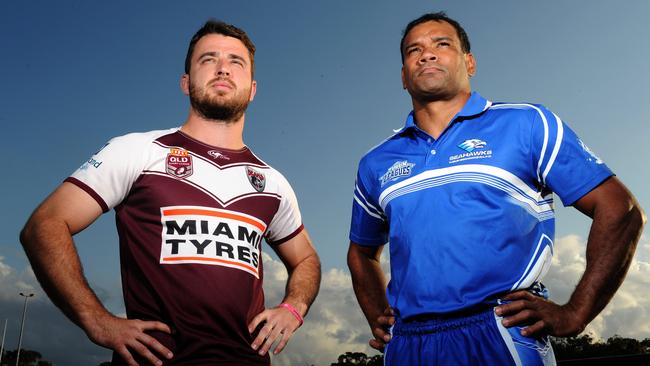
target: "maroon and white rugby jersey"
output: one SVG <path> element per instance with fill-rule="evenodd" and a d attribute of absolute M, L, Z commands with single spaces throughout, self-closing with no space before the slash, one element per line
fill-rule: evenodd
<path fill-rule="evenodd" d="M 175 332 L 170 336 L 160 333 L 151 333 L 175 353 L 172 365 L 253 364 L 269 364 L 269 358 L 259 356 L 250 346 L 253 338 L 246 327 L 253 317 L 264 310 L 263 279 L 261 252 L 262 237 L 271 245 L 277 245 L 297 235 L 303 228 L 295 194 L 286 179 L 278 172 L 256 157 L 248 148 L 230 150 L 208 146 L 174 129 L 130 134 L 113 139 L 66 180 L 82 188 L 97 201 L 105 212 L 115 207 L 120 244 L 122 284 L 128 318 L 160 321 L 169 325 Z"/>

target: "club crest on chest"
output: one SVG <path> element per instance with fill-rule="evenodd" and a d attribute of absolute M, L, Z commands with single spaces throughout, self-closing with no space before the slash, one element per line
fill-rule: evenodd
<path fill-rule="evenodd" d="M 247 166 L 246 169 L 246 173 L 248 180 L 252 186 L 256 191 L 261 192 L 264 190 L 266 181 L 265 175 L 261 172 L 252 168 Z"/>
<path fill-rule="evenodd" d="M 172 147 L 167 155 L 166 160 L 166 173 L 170 175 L 180 179 L 185 178 L 193 174 L 193 166 L 192 157 L 185 149 L 176 147 Z"/>

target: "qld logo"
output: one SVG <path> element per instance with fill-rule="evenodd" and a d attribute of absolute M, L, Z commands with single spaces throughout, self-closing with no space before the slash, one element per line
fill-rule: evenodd
<path fill-rule="evenodd" d="M 381 182 L 381 186 L 385 185 L 388 181 L 393 181 L 401 177 L 408 176 L 412 174 L 412 169 L 415 164 L 410 162 L 406 161 L 399 161 L 393 164 L 387 171 L 384 175 L 379 178 L 380 182 Z"/>
<path fill-rule="evenodd" d="M 182 148 L 172 147 L 166 159 L 166 173 L 180 179 L 185 178 L 193 174 L 193 165 L 192 158 L 186 150 Z"/>
<path fill-rule="evenodd" d="M 487 143 L 486 142 L 479 139 L 469 139 L 458 145 L 460 148 L 468 152 L 471 152 L 477 149 L 481 149 L 486 147 Z"/>

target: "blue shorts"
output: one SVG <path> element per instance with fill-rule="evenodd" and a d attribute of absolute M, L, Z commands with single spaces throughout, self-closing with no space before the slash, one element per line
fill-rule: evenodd
<path fill-rule="evenodd" d="M 484 365 L 488 366 L 503 365 L 555 365 L 556 363 L 549 337 L 531 338 L 521 336 L 519 327 L 505 328 L 501 323 L 501 318 L 495 314 L 493 308 L 489 308 L 467 315 L 451 317 L 444 316 L 406 321 L 397 318 L 392 330 L 392 339 L 386 346 L 384 355 L 385 365 L 419 365 L 438 366 L 461 365 Z"/>

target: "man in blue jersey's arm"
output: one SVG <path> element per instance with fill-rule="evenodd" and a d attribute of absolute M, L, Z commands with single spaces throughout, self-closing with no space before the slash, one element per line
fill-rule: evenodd
<path fill-rule="evenodd" d="M 492 102 L 471 90 L 470 79 L 477 69 L 464 28 L 443 13 L 426 14 L 408 24 L 401 42 L 403 86 L 412 97 L 413 108 L 403 128 L 367 153 L 360 161 L 355 185 L 348 261 L 357 298 L 374 335 L 369 345 L 384 352 L 387 365 L 548 365 L 556 363 L 548 337 L 578 335 L 611 299 L 625 277 L 646 217 L 633 196 L 605 165 L 559 117 L 540 104 Z M 568 303 L 561 305 L 548 300 L 548 292 L 541 282 L 550 265 L 554 246 L 553 192 L 567 206 L 572 206 L 593 219 L 587 245 L 586 268 Z M 390 242 L 391 277 L 388 286 L 379 262 L 382 247 Z"/>

